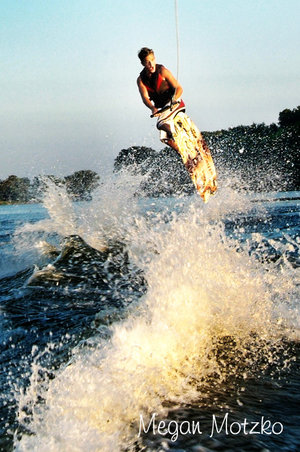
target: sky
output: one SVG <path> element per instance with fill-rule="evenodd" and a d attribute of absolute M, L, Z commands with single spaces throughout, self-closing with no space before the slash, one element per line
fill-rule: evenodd
<path fill-rule="evenodd" d="M 120 151 L 134 145 L 151 147 L 159 151 L 164 147 L 159 140 L 155 119 L 150 119 L 150 111 L 143 105 L 137 89 L 136 80 L 142 67 L 136 54 L 143 45 L 154 49 L 157 62 L 165 65 L 181 83 L 188 114 L 203 132 L 256 123 L 277 123 L 280 110 L 300 106 L 300 0 L 177 0 L 177 17 L 174 0 L 0 0 L 0 180 L 12 175 L 31 177 L 43 174 L 69 175 L 78 170 L 89 169 L 102 173 L 112 167 L 114 159 Z M 179 38 L 177 47 L 177 29 Z"/>

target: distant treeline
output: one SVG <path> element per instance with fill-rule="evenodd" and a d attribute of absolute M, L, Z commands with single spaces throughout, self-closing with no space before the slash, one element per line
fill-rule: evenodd
<path fill-rule="evenodd" d="M 286 109 L 279 113 L 278 124 L 272 124 L 268 126 L 263 123 L 249 126 L 240 126 L 214 132 L 202 132 L 209 146 L 217 168 L 219 184 L 228 185 L 234 188 L 258 191 L 300 190 L 300 165 L 299 161 L 300 149 L 300 106 L 292 110 Z M 144 175 L 143 181 L 140 188 L 142 194 L 149 196 L 188 194 L 193 193 L 194 189 L 187 172 L 182 164 L 181 159 L 171 148 L 167 147 L 159 152 L 147 147 L 134 146 L 127 149 L 122 149 L 116 158 L 114 164 L 114 168 L 116 172 L 126 169 L 134 174 Z M 19 202 L 25 203 L 41 200 L 45 187 L 45 178 L 36 177 L 32 180 L 12 175 L 0 182 L 0 202 L 14 203 Z M 91 198 L 91 193 L 100 184 L 100 178 L 98 174 L 90 170 L 81 170 L 63 178 L 47 176 L 56 183 L 64 186 L 73 200 L 87 200 Z"/>
<path fill-rule="evenodd" d="M 272 124 L 268 126 L 263 123 L 249 126 L 240 126 L 214 132 L 203 132 L 203 135 L 209 146 L 217 168 L 219 184 L 228 185 L 236 189 L 241 189 L 257 191 L 288 191 L 300 189 L 300 169 L 299 165 L 300 133 L 300 106 L 292 110 L 286 109 L 279 114 L 278 124 Z M 150 148 L 135 146 L 121 151 L 115 160 L 115 170 L 119 171 L 126 168 L 135 173 L 147 176 L 141 187 L 141 191 L 150 196 L 171 195 L 194 192 L 194 188 L 179 156 L 171 148 L 165 148 L 159 153 Z"/>
<path fill-rule="evenodd" d="M 19 203 L 38 202 L 42 199 L 47 183 L 47 179 L 55 182 L 55 184 L 64 186 L 72 199 L 75 200 L 85 200 L 90 199 L 91 193 L 99 184 L 99 176 L 97 173 L 90 170 L 81 170 L 63 178 L 59 178 L 52 175 L 41 177 L 35 177 L 32 181 L 28 178 L 22 178 L 12 175 L 0 182 L 0 203 Z"/>

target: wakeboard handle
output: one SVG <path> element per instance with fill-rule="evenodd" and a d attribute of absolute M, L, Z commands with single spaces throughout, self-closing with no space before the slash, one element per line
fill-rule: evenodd
<path fill-rule="evenodd" d="M 151 118 L 158 116 L 164 112 L 165 111 L 169 109 L 171 109 L 172 112 L 173 105 L 174 106 L 180 103 L 180 101 L 176 101 L 172 103 L 170 104 L 172 105 L 167 105 L 162 108 L 155 113 L 155 114 L 150 115 Z"/>

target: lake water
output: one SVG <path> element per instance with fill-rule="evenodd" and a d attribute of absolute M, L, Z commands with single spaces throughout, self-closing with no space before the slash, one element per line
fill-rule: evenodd
<path fill-rule="evenodd" d="M 43 203 L 39 205 L 0 206 L 0 259 L 1 409 L 1 450 L 36 451 L 266 451 L 296 451 L 300 449 L 299 408 L 300 381 L 299 370 L 299 192 L 251 194 L 235 192 L 225 187 L 205 205 L 197 195 L 183 198 L 146 199 L 135 197 L 135 180 L 121 175 L 117 180 L 106 182 L 95 192 L 92 202 L 72 204 L 63 189 L 50 184 Z"/>

